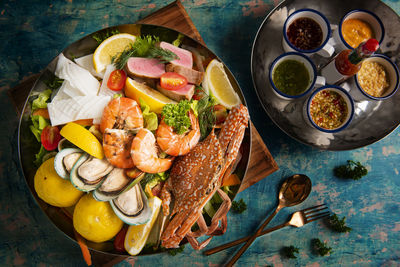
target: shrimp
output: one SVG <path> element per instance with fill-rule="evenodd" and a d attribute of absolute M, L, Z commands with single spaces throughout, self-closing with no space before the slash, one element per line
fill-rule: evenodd
<path fill-rule="evenodd" d="M 191 129 L 188 133 L 184 134 L 178 134 L 174 132 L 173 127 L 168 125 L 162 120 L 157 130 L 156 134 L 157 138 L 157 142 L 161 149 L 163 151 L 169 155 L 174 156 L 179 156 L 187 154 L 191 149 L 195 147 L 201 137 L 199 123 L 195 115 L 190 110 L 189 116 L 191 123 Z"/>
<path fill-rule="evenodd" d="M 114 166 L 118 168 L 131 168 L 135 166 L 131 157 L 129 147 L 130 149 L 133 139 L 133 135 L 130 131 L 119 129 L 112 129 L 106 128 L 104 133 L 103 140 L 103 148 L 105 156 L 110 163 Z"/>
<path fill-rule="evenodd" d="M 123 97 L 118 97 L 109 102 L 109 103 L 104 109 L 100 125 L 100 130 L 103 134 L 107 128 L 112 129 L 116 129 L 133 130 L 138 129 L 143 127 L 143 116 L 140 107 L 135 100 L 129 98 Z"/>
<path fill-rule="evenodd" d="M 169 169 L 172 165 L 174 158 L 166 158 L 162 159 L 158 157 L 158 150 L 156 146 L 156 140 L 152 132 L 145 128 L 141 128 L 135 137 L 132 142 L 131 151 L 131 156 L 133 160 L 134 165 L 140 170 L 144 172 L 151 173 L 156 173 L 163 172 Z"/>

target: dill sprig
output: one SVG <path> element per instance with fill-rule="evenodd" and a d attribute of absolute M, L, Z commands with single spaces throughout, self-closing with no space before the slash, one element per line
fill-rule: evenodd
<path fill-rule="evenodd" d="M 356 162 L 352 160 L 348 160 L 346 165 L 342 165 L 334 168 L 334 175 L 340 178 L 345 178 L 349 179 L 358 180 L 362 178 L 363 176 L 367 175 L 368 171 L 360 162 Z"/>
<path fill-rule="evenodd" d="M 198 115 L 199 124 L 201 136 L 201 140 L 208 136 L 212 129 L 215 125 L 216 121 L 216 117 L 213 109 L 215 104 L 215 99 L 211 96 L 207 95 L 203 88 L 201 86 L 197 86 L 196 89 L 197 93 L 203 97 L 198 101 L 197 105 Z"/>
<path fill-rule="evenodd" d="M 114 64 L 117 69 L 123 69 L 127 62 L 130 57 L 138 57 L 155 58 L 159 60 L 163 63 L 167 63 L 180 58 L 176 54 L 171 51 L 163 49 L 157 46 L 157 43 L 159 43 L 159 39 L 160 38 L 148 35 L 146 36 L 138 37 L 132 45 L 119 54 L 114 56 L 112 59 L 112 63 Z"/>
<path fill-rule="evenodd" d="M 120 33 L 118 29 L 112 29 L 110 30 L 102 31 L 94 34 L 92 37 L 98 44 L 99 45 L 106 39 L 116 34 L 118 34 Z"/>

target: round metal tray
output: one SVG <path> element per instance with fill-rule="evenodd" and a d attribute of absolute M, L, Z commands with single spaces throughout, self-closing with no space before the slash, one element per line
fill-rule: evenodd
<path fill-rule="evenodd" d="M 40 145 L 36 140 L 29 128 L 31 124 L 30 116 L 31 112 L 30 103 L 35 95 L 47 88 L 43 82 L 53 76 L 57 61 L 57 56 L 49 64 L 35 83 L 27 99 L 20 119 L 19 132 L 19 155 L 21 167 L 28 186 L 33 196 L 37 203 L 53 224 L 67 236 L 75 241 L 72 222 L 63 212 L 60 208 L 51 206 L 42 201 L 37 195 L 34 188 L 34 178 L 37 168 L 33 163 L 35 159 L 35 154 L 39 151 Z M 128 24 L 107 28 L 91 34 L 69 45 L 63 52 L 65 56 L 71 59 L 74 57 L 79 57 L 93 53 L 98 44 L 92 37 L 94 34 L 106 32 L 116 28 L 122 33 L 138 34 L 137 28 L 140 28 L 141 34 L 159 36 L 161 40 L 172 42 L 178 35 L 177 31 L 167 28 L 158 26 L 142 24 Z M 235 172 L 242 181 L 247 171 L 251 146 L 251 137 L 250 126 L 245 130 L 245 134 L 240 150 L 242 157 L 236 168 Z M 111 241 L 99 243 L 88 242 L 88 246 L 95 251 L 113 255 L 122 255 L 115 250 Z M 215 54 L 206 47 L 188 36 L 183 39 L 183 44 L 197 48 L 200 53 L 207 57 L 216 58 L 222 62 Z M 237 81 L 226 66 L 224 67 L 233 87 L 238 94 L 243 104 L 247 104 Z M 240 185 L 232 187 L 235 197 Z M 150 254 L 155 254 L 147 252 L 139 255 Z"/>
<path fill-rule="evenodd" d="M 267 114 L 278 127 L 291 137 L 305 144 L 324 150 L 349 150 L 369 145 L 385 137 L 398 127 L 400 123 L 400 94 L 398 90 L 395 95 L 388 99 L 380 101 L 369 101 L 365 100 L 355 101 L 355 115 L 350 125 L 344 130 L 337 133 L 323 133 L 309 126 L 303 118 L 303 105 L 310 93 L 298 99 L 290 101 L 283 100 L 275 95 L 268 78 L 269 66 L 275 58 L 284 52 L 281 42 L 283 32 L 282 28 L 286 18 L 292 11 L 304 8 L 311 8 L 319 11 L 327 17 L 331 25 L 338 25 L 341 18 L 349 11 L 355 9 L 365 9 L 374 12 L 383 22 L 385 29 L 385 36 L 378 53 L 385 54 L 399 66 L 400 56 L 398 52 L 400 48 L 400 20 L 398 15 L 386 5 L 379 0 L 361 1 L 331 0 L 327 1 L 313 0 L 302 1 L 298 0 L 288 0 L 281 3 L 266 16 L 258 31 L 253 44 L 251 62 L 251 68 L 253 83 L 260 101 Z M 318 68 L 325 65 L 330 59 L 324 58 L 314 54 L 311 58 Z M 348 80 L 350 87 L 354 87 L 354 78 Z M 350 93 L 357 88 L 351 88 Z"/>

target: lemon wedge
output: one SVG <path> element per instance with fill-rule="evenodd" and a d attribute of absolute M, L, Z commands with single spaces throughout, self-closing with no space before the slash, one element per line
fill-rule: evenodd
<path fill-rule="evenodd" d="M 104 71 L 107 65 L 111 64 L 112 57 L 116 56 L 117 54 L 122 52 L 136 41 L 136 36 L 130 34 L 124 33 L 120 33 L 122 34 L 117 34 L 110 37 L 103 41 L 96 49 L 93 55 L 93 60 L 94 68 L 97 73 Z"/>
<path fill-rule="evenodd" d="M 75 145 L 89 154 L 99 159 L 103 159 L 104 155 L 103 148 L 101 144 L 98 140 L 90 131 L 86 129 L 82 126 L 76 123 L 70 122 L 61 129 L 60 134 L 69 141 Z"/>
<path fill-rule="evenodd" d="M 150 110 L 156 113 L 160 114 L 164 105 L 171 103 L 175 104 L 176 102 L 170 99 L 158 91 L 142 83 L 136 81 L 128 77 L 125 84 L 125 95 L 128 97 L 134 99 L 138 104 L 140 97 L 144 101 L 150 106 Z"/>
<path fill-rule="evenodd" d="M 203 85 L 207 91 L 211 93 L 215 98 L 218 102 L 230 110 L 234 106 L 241 103 L 241 101 L 238 95 L 233 88 L 225 71 L 222 63 L 215 59 L 213 59 L 207 66 L 205 74 L 205 78 L 203 82 Z"/>
<path fill-rule="evenodd" d="M 150 220 L 146 224 L 138 225 L 133 225 L 129 226 L 125 239 L 124 244 L 126 251 L 131 255 L 138 255 L 145 245 L 148 237 L 153 226 L 159 214 L 162 202 L 158 197 L 154 197 L 149 199 L 149 204 L 151 211 L 152 209 L 152 214 Z"/>

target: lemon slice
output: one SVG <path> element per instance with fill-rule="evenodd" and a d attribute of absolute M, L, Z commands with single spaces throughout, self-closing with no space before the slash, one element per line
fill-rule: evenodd
<path fill-rule="evenodd" d="M 112 57 L 116 56 L 119 53 L 123 52 L 125 49 L 130 47 L 130 45 L 134 43 L 136 39 L 136 36 L 125 33 L 117 34 L 110 37 L 103 41 L 96 49 L 93 55 L 93 60 L 94 68 L 97 73 L 104 71 L 107 65 L 111 64 Z"/>
<path fill-rule="evenodd" d="M 70 122 L 61 129 L 60 134 L 69 141 L 75 145 L 89 154 L 97 158 L 102 159 L 104 156 L 103 148 L 101 144 L 95 136 L 89 131 L 82 126 L 76 123 Z"/>
<path fill-rule="evenodd" d="M 206 69 L 204 84 L 206 90 L 210 92 L 215 97 L 218 102 L 230 110 L 234 106 L 241 103 L 241 101 L 238 95 L 234 90 L 225 71 L 222 63 L 215 59 L 213 59 L 208 65 Z"/>
<path fill-rule="evenodd" d="M 126 235 L 124 244 L 125 248 L 130 255 L 136 255 L 140 253 L 146 243 L 147 239 L 160 211 L 162 201 L 158 197 L 154 197 L 149 199 L 149 204 L 151 211 L 152 209 L 152 214 L 149 221 L 145 224 L 139 225 L 133 225 L 129 226 L 128 230 Z"/>
<path fill-rule="evenodd" d="M 158 91 L 153 89 L 150 87 L 142 83 L 140 83 L 128 77 L 126 81 L 125 88 L 125 95 L 128 97 L 134 99 L 138 104 L 140 97 L 144 101 L 150 106 L 150 110 L 156 113 L 161 113 L 162 108 L 166 104 L 173 103 L 177 103 L 170 99 Z"/>

